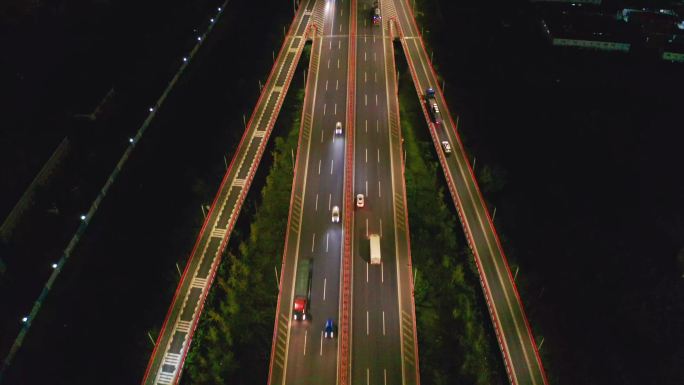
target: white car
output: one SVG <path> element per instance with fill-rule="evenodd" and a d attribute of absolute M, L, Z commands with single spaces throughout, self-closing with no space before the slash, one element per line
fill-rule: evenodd
<path fill-rule="evenodd" d="M 360 208 L 364 207 L 365 203 L 364 195 L 362 194 L 357 194 L 356 199 L 356 206 Z"/>
<path fill-rule="evenodd" d="M 338 121 L 336 124 L 335 129 L 335 134 L 337 135 L 341 135 L 342 133 L 342 123 Z"/>
<path fill-rule="evenodd" d="M 450 143 L 447 141 L 442 141 L 441 143 L 445 154 L 450 154 L 452 150 L 451 149 Z"/>
<path fill-rule="evenodd" d="M 338 223 L 340 220 L 340 214 L 339 207 L 337 206 L 333 206 L 332 211 L 332 222 L 334 223 Z"/>

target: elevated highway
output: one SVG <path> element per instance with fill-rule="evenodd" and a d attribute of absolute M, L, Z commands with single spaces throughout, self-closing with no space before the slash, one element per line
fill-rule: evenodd
<path fill-rule="evenodd" d="M 306 41 L 313 14 L 314 0 L 304 0 L 300 5 L 260 96 L 206 218 L 179 282 L 144 375 L 142 384 L 178 384 L 184 362 L 207 295 L 212 283 L 223 252 L 264 151 Z"/>
<path fill-rule="evenodd" d="M 538 351 L 537 346 L 498 236 L 458 132 L 439 85 L 439 80 L 432 66 L 414 17 L 410 4 L 407 0 L 386 0 L 395 3 L 396 15 L 391 16 L 400 38 L 422 108 L 454 203 L 456 207 L 470 247 L 474 255 L 481 282 L 510 382 L 515 385 L 547 385 L 548 381 Z M 425 104 L 424 95 L 429 86 L 436 90 L 436 101 L 444 119 L 441 125 L 434 125 Z M 445 154 L 442 148 L 442 141 L 448 141 L 453 149 L 451 154 Z"/>

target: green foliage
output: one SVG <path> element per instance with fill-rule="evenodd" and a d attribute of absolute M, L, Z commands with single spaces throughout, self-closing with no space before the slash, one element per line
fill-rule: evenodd
<path fill-rule="evenodd" d="M 266 383 L 270 356 L 271 341 L 277 297 L 277 288 L 273 272 L 275 266 L 280 266 L 284 244 L 293 174 L 291 154 L 296 149 L 300 124 L 300 114 L 304 92 L 300 90 L 294 96 L 295 102 L 288 106 L 285 114 L 291 121 L 287 136 L 274 138 L 273 162 L 261 193 L 261 200 L 252 219 L 248 237 L 240 242 L 235 254 L 229 252 L 220 265 L 215 282 L 211 290 L 185 366 L 186 372 L 182 382 L 200 385 L 207 384 L 243 384 Z"/>
<path fill-rule="evenodd" d="M 457 235 L 460 230 L 458 219 L 445 203 L 445 187 L 438 175 L 441 171 L 436 159 L 434 147 L 426 133 L 422 139 L 416 129 L 427 130 L 418 109 L 415 92 L 408 81 L 404 81 L 400 91 L 401 122 L 407 159 L 405 172 L 411 234 L 411 247 L 413 266 L 417 269 L 415 285 L 415 296 L 422 382 L 432 384 L 496 384 L 500 377 L 492 363 L 499 357 L 485 326 L 490 320 L 481 310 L 478 304 L 478 296 L 482 294 L 470 265 L 472 257 Z"/>

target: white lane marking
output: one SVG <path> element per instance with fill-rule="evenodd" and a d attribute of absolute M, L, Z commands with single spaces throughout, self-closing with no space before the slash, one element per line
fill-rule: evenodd
<path fill-rule="evenodd" d="M 384 385 L 387 385 L 387 373 L 386 369 L 383 369 L 384 377 Z"/>
<path fill-rule="evenodd" d="M 379 147 L 377 150 L 377 162 L 380 163 L 380 156 Z"/>
<path fill-rule="evenodd" d="M 320 346 L 320 351 L 319 355 L 322 356 L 322 352 L 323 340 L 323 331 L 321 331 Z"/>
<path fill-rule="evenodd" d="M 368 158 L 368 150 L 366 147 L 365 152 L 365 161 L 367 164 Z"/>
<path fill-rule="evenodd" d="M 385 329 L 385 313 L 386 312 L 382 311 L 382 315 L 383 327 L 383 335 L 385 335 L 386 334 Z"/>
<path fill-rule="evenodd" d="M 367 35 L 364 35 L 364 43 L 368 42 L 367 41 Z"/>
<path fill-rule="evenodd" d="M 329 194 L 329 202 L 328 209 L 330 212 L 331 208 L 331 194 Z"/>
<path fill-rule="evenodd" d="M 330 40 L 329 43 L 329 49 L 333 48 L 332 47 L 332 40 Z"/>
<path fill-rule="evenodd" d="M 327 278 L 324 278 L 324 282 L 323 297 L 323 301 L 327 300 L 326 299 L 326 292 L 327 282 Z"/>
<path fill-rule="evenodd" d="M 338 90 L 339 88 L 339 80 L 336 80 L 336 88 L 334 89 Z"/>
<path fill-rule="evenodd" d="M 378 181 L 378 196 L 381 197 L 381 183 L 382 182 Z"/>
<path fill-rule="evenodd" d="M 327 63 L 327 67 L 329 70 L 330 66 L 330 59 L 328 59 Z"/>
<path fill-rule="evenodd" d="M 326 92 L 328 89 L 328 80 L 326 80 L 325 87 Z"/>
<path fill-rule="evenodd" d="M 376 120 L 376 133 L 379 133 L 379 120 Z"/>
<path fill-rule="evenodd" d="M 367 72 L 364 71 L 364 82 L 367 82 Z"/>
<path fill-rule="evenodd" d="M 322 160 L 319 160 L 318 170 L 318 174 L 320 175 Z"/>
<path fill-rule="evenodd" d="M 333 169 L 334 159 L 331 159 L 330 173 L 332 176 L 333 172 Z"/>
<path fill-rule="evenodd" d="M 382 224 L 382 219 L 379 219 L 379 225 L 380 233 L 380 237 L 382 237 L 383 231 L 382 232 L 383 227 Z"/>
<path fill-rule="evenodd" d="M 364 105 L 367 106 L 367 94 L 364 94 Z"/>
<path fill-rule="evenodd" d="M 312 244 L 311 251 L 314 252 L 315 242 L 315 235 L 317 234 L 313 233 L 312 236 Z"/>
<path fill-rule="evenodd" d="M 305 356 L 306 354 L 306 346 L 308 330 L 305 330 L 304 345 L 303 355 Z"/>
<path fill-rule="evenodd" d="M 373 43 L 377 42 L 376 41 L 376 37 L 377 36 L 373 35 Z"/>
<path fill-rule="evenodd" d="M 338 57 L 337 63 L 337 67 L 339 70 L 340 66 L 340 60 Z"/>
<path fill-rule="evenodd" d="M 368 60 L 367 59 L 367 54 L 368 53 L 364 52 L 364 61 Z"/>
<path fill-rule="evenodd" d="M 364 27 L 368 26 L 367 25 L 367 21 L 364 17 Z"/>
<path fill-rule="evenodd" d="M 327 233 L 326 236 L 326 252 L 328 252 L 329 248 L 329 233 Z"/>
<path fill-rule="evenodd" d="M 375 98 L 375 103 L 377 107 L 378 105 L 378 96 L 376 93 Z"/>
<path fill-rule="evenodd" d="M 321 143 L 323 143 L 324 139 L 324 134 L 325 130 L 322 129 L 321 132 Z"/>
<path fill-rule="evenodd" d="M 365 184 L 365 195 L 368 196 L 368 182 L 366 179 Z"/>
<path fill-rule="evenodd" d="M 381 283 L 384 283 L 384 263 L 381 263 Z"/>
<path fill-rule="evenodd" d="M 338 43 L 338 49 L 341 49 L 341 40 L 339 40 Z"/>
<path fill-rule="evenodd" d="M 344 8 L 341 8 L 340 15 L 341 17 L 343 14 Z"/>
<path fill-rule="evenodd" d="M 324 104 L 323 109 L 323 115 L 326 115 L 327 105 L 328 104 Z"/>
<path fill-rule="evenodd" d="M 370 385 L 369 374 L 369 368 L 367 368 L 367 385 Z"/>
<path fill-rule="evenodd" d="M 370 264 L 366 263 L 366 281 L 368 284 L 369 280 L 369 265 Z"/>
<path fill-rule="evenodd" d="M 376 61 L 377 57 L 376 52 L 374 52 L 373 55 L 373 60 Z"/>
<path fill-rule="evenodd" d="M 342 32 L 342 24 L 340 24 L 339 28 L 339 32 Z"/>
<path fill-rule="evenodd" d="M 367 134 L 368 130 L 368 122 L 369 121 L 365 120 L 365 131 Z"/>
<path fill-rule="evenodd" d="M 377 82 L 377 72 L 375 72 L 374 75 L 374 81 Z"/>
<path fill-rule="evenodd" d="M 365 323 L 367 323 L 366 327 L 367 325 L 367 335 L 369 335 L 369 311 L 367 311 L 367 312 L 366 316 L 367 315 L 366 320 L 367 322 Z"/>
<path fill-rule="evenodd" d="M 334 115 L 338 114 L 337 113 L 337 105 L 335 102 L 334 107 Z"/>
<path fill-rule="evenodd" d="M 315 211 L 317 211 L 318 203 L 318 198 L 319 196 L 317 192 L 315 200 Z"/>

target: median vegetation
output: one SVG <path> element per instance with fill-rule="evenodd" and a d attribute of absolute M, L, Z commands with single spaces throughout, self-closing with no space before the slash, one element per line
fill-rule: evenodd
<path fill-rule="evenodd" d="M 235 229 L 230 243 L 238 246 L 229 248 L 220 265 L 192 344 L 185 367 L 183 383 L 196 385 L 209 384 L 266 384 L 267 378 L 278 290 L 274 269 L 280 266 L 283 251 L 293 176 L 293 164 L 292 153 L 296 152 L 304 90 L 291 89 L 295 93 L 286 99 L 279 122 L 274 130 L 272 161 L 260 198 L 254 193 L 245 204 L 242 216 L 252 216 L 249 222 L 249 230 Z M 308 63 L 306 50 L 300 62 Z M 247 208 L 256 206 L 252 214 Z M 277 128 L 278 124 L 283 124 L 287 127 Z M 266 156 L 262 167 L 267 166 Z M 280 137 L 275 134 L 282 131 Z"/>
<path fill-rule="evenodd" d="M 410 76 L 406 75 L 400 79 L 400 111 L 406 161 L 405 173 L 410 227 L 412 261 L 415 273 L 415 296 L 420 362 L 421 382 L 434 385 L 477 384 L 488 385 L 502 383 L 501 358 L 486 309 L 471 253 L 464 241 L 458 218 L 447 204 L 450 198 L 444 196 L 448 193 L 423 116 L 416 98 L 416 93 Z M 399 66 L 403 60 L 399 57 L 397 61 Z"/>

